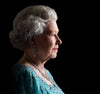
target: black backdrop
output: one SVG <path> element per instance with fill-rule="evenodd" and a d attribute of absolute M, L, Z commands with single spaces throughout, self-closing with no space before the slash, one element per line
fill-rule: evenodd
<path fill-rule="evenodd" d="M 12 23 L 14 18 L 19 11 L 24 8 L 30 5 L 34 5 L 39 4 L 47 5 L 55 9 L 58 15 L 58 21 L 57 21 L 60 32 L 59 36 L 63 42 L 60 46 L 57 58 L 49 61 L 46 63 L 45 67 L 49 69 L 58 85 L 60 86 L 65 93 L 65 94 L 84 93 L 87 85 L 86 84 L 85 86 L 88 74 L 86 72 L 89 65 L 89 64 L 86 63 L 89 61 L 89 54 L 88 41 L 90 40 L 87 40 L 88 32 L 86 31 L 88 26 L 88 21 L 86 21 L 88 18 L 87 2 L 66 1 L 62 0 L 61 1 L 55 0 L 31 0 L 9 0 L 1 3 L 2 7 L 1 8 L 1 17 L 2 15 L 1 21 L 2 19 L 1 25 L 2 23 L 1 29 L 2 27 L 1 34 L 1 47 L 3 50 L 1 49 L 1 56 L 2 54 L 1 61 L 1 75 L 2 81 L 1 79 L 2 84 L 1 85 L 3 92 L 7 92 L 2 94 L 4 94 L 9 93 L 7 94 L 11 94 L 10 91 L 10 73 L 12 65 L 16 63 L 18 59 L 22 56 L 23 52 L 20 51 L 12 47 L 12 46 L 9 41 L 9 33 L 12 29 Z"/>

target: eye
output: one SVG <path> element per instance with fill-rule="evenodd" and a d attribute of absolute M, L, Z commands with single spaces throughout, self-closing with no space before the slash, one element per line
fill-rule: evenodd
<path fill-rule="evenodd" d="M 51 36 L 55 36 L 56 35 L 52 33 Z"/>
<path fill-rule="evenodd" d="M 54 33 L 50 33 L 47 35 L 51 36 L 55 36 L 55 34 Z"/>

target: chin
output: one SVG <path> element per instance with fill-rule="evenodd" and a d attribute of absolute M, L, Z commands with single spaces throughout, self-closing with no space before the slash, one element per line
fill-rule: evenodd
<path fill-rule="evenodd" d="M 48 55 L 49 59 L 55 59 L 57 57 L 57 53 L 53 53 Z"/>
<path fill-rule="evenodd" d="M 57 55 L 52 55 L 51 58 L 53 59 L 57 57 Z"/>

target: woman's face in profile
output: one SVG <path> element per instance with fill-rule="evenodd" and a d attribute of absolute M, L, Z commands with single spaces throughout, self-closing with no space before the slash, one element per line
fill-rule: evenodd
<path fill-rule="evenodd" d="M 60 43 L 61 45 L 61 41 L 58 36 L 58 32 L 59 32 L 57 24 L 55 20 L 50 20 L 52 21 L 49 21 L 47 29 L 45 30 L 43 34 L 37 37 L 36 37 L 35 41 L 37 49 L 37 55 L 42 59 L 46 60 L 47 59 L 56 58 L 59 46 Z"/>

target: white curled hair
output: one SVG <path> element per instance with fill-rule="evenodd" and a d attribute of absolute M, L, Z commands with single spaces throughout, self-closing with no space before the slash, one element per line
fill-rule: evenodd
<path fill-rule="evenodd" d="M 58 18 L 56 13 L 55 10 L 47 6 L 41 5 L 34 5 L 36 6 L 31 6 L 27 7 L 17 14 L 14 20 L 13 25 L 13 29 L 9 34 L 10 41 L 13 46 L 18 49 L 23 50 L 28 47 L 28 38 L 34 36 L 38 36 L 42 34 L 45 30 L 47 27 L 47 25 L 48 21 L 53 19 L 57 20 Z"/>

